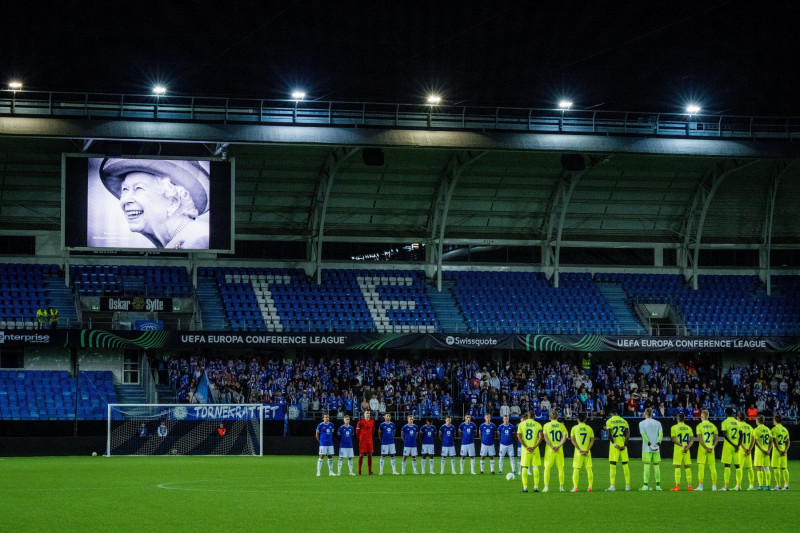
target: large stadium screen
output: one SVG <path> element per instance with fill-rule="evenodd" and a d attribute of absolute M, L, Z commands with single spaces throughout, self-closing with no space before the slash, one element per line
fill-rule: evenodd
<path fill-rule="evenodd" d="M 64 248 L 73 250 L 184 251 L 202 251 L 230 253 L 233 249 L 233 203 L 234 161 L 168 159 L 88 156 L 64 154 L 62 165 L 62 236 Z"/>

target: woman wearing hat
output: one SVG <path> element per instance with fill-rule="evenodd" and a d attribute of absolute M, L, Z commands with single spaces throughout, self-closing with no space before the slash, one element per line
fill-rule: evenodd
<path fill-rule="evenodd" d="M 119 201 L 131 231 L 140 233 L 153 243 L 156 248 L 177 249 L 209 249 L 209 225 L 206 217 L 199 217 L 209 211 L 209 173 L 200 161 L 132 159 L 118 159 L 106 158 L 101 164 L 99 174 L 104 185 Z"/>

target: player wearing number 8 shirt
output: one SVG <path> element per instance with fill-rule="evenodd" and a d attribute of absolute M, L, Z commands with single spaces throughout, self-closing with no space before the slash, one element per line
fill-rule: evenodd
<path fill-rule="evenodd" d="M 718 431 L 715 425 L 708 420 L 710 413 L 706 410 L 701 411 L 701 422 L 696 426 L 697 439 L 699 443 L 697 455 L 698 471 L 698 485 L 696 490 L 702 491 L 705 469 L 707 464 L 711 473 L 712 485 L 712 491 L 716 491 L 717 474 L 714 449 L 718 442 L 719 438 Z"/>
<path fill-rule="evenodd" d="M 521 445 L 520 464 L 520 471 L 522 479 L 523 488 L 523 492 L 528 492 L 528 480 L 529 472 L 532 468 L 534 477 L 534 492 L 538 492 L 539 482 L 539 467 L 541 464 L 541 458 L 538 446 L 543 441 L 542 426 L 534 418 L 534 413 L 532 412 L 521 414 L 521 421 L 517 429 L 517 437 Z"/>
<path fill-rule="evenodd" d="M 622 464 L 625 482 L 625 491 L 630 490 L 630 470 L 628 465 L 629 459 L 628 447 L 630 435 L 630 430 L 628 422 L 617 414 L 616 410 L 613 407 L 609 409 L 610 418 L 606 421 L 605 427 L 608 432 L 610 441 L 609 446 L 609 455 L 610 485 L 607 491 L 614 491 L 617 467 L 617 461 Z"/>
<path fill-rule="evenodd" d="M 774 426 L 771 432 L 773 447 L 771 461 L 771 466 L 774 471 L 775 479 L 776 483 L 775 490 L 782 490 L 780 483 L 781 479 L 781 474 L 783 474 L 784 480 L 783 490 L 788 490 L 789 479 L 788 464 L 788 451 L 790 444 L 789 432 L 782 424 L 782 415 L 775 413 L 773 421 Z"/>
<path fill-rule="evenodd" d="M 728 491 L 728 487 L 731 473 L 730 468 L 732 462 L 735 466 L 736 470 L 740 469 L 741 465 L 739 460 L 738 451 L 740 441 L 739 426 L 738 421 L 733 416 L 733 409 L 729 407 L 725 411 L 727 418 L 722 422 L 720 427 L 724 441 L 721 457 L 721 461 L 723 464 L 723 484 L 722 491 Z"/>
<path fill-rule="evenodd" d="M 582 412 L 577 415 L 579 423 L 572 428 L 570 434 L 570 438 L 572 443 L 575 448 L 573 460 L 573 487 L 572 492 L 578 492 L 578 488 L 579 472 L 582 467 L 586 469 L 588 482 L 588 492 L 592 492 L 593 476 L 591 450 L 594 443 L 594 436 L 593 429 L 585 423 L 587 416 L 586 412 Z"/>
<path fill-rule="evenodd" d="M 563 447 L 566 442 L 568 435 L 566 427 L 558 421 L 558 412 L 555 408 L 550 411 L 550 421 L 543 426 L 543 434 L 546 446 L 544 460 L 544 488 L 543 492 L 549 492 L 549 486 L 550 470 L 554 464 L 558 469 L 558 474 L 560 491 L 564 493 L 564 452 Z"/>
<path fill-rule="evenodd" d="M 673 454 L 673 463 L 675 470 L 675 485 L 670 491 L 680 491 L 681 470 L 682 466 L 686 472 L 687 488 L 690 492 L 692 488 L 691 455 L 690 450 L 694 440 L 694 433 L 691 427 L 685 424 L 685 413 L 678 413 L 677 418 L 677 424 L 673 425 L 670 433 L 672 442 L 674 443 Z"/>

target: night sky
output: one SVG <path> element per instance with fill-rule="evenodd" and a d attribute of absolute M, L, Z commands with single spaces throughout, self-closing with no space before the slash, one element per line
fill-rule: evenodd
<path fill-rule="evenodd" d="M 709 113 L 797 116 L 800 60 L 799 11 L 793 2 L 721 1 L 540 2 L 338 1 L 303 2 L 167 0 L 156 2 L 28 1 L 3 4 L 0 83 L 21 78 L 27 90 L 148 93 L 155 82 L 167 85 L 170 94 L 215 95 L 286 99 L 293 88 L 303 88 L 309 99 L 384 102 L 422 102 L 428 92 L 439 91 L 445 104 L 553 107 L 560 98 L 570 98 L 578 109 L 680 112 L 691 99 Z"/>

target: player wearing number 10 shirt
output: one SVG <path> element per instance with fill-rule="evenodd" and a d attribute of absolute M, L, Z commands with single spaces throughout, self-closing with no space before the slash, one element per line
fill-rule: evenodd
<path fill-rule="evenodd" d="M 532 468 L 534 477 L 534 492 L 538 492 L 539 482 L 539 467 L 541 464 L 541 458 L 538 446 L 542 441 L 543 437 L 541 424 L 535 421 L 533 411 L 522 415 L 520 423 L 517 428 L 517 437 L 521 444 L 520 466 L 523 488 L 523 492 L 528 492 L 528 480 L 529 472 Z"/>
<path fill-rule="evenodd" d="M 550 411 L 550 421 L 543 426 L 543 433 L 546 446 L 544 460 L 544 492 L 549 492 L 549 486 L 550 470 L 554 464 L 558 469 L 558 473 L 560 492 L 564 492 L 564 452 L 563 447 L 568 437 L 568 433 L 566 427 L 558 421 L 558 412 L 555 408 Z"/>
<path fill-rule="evenodd" d="M 616 410 L 613 407 L 609 409 L 610 418 L 606 421 L 605 427 L 608 432 L 610 441 L 609 446 L 609 455 L 610 485 L 607 491 L 614 491 L 617 467 L 617 461 L 622 464 L 625 482 L 625 491 L 630 490 L 630 470 L 628 465 L 629 459 L 628 445 L 630 436 L 630 430 L 628 422 L 617 414 Z"/>

